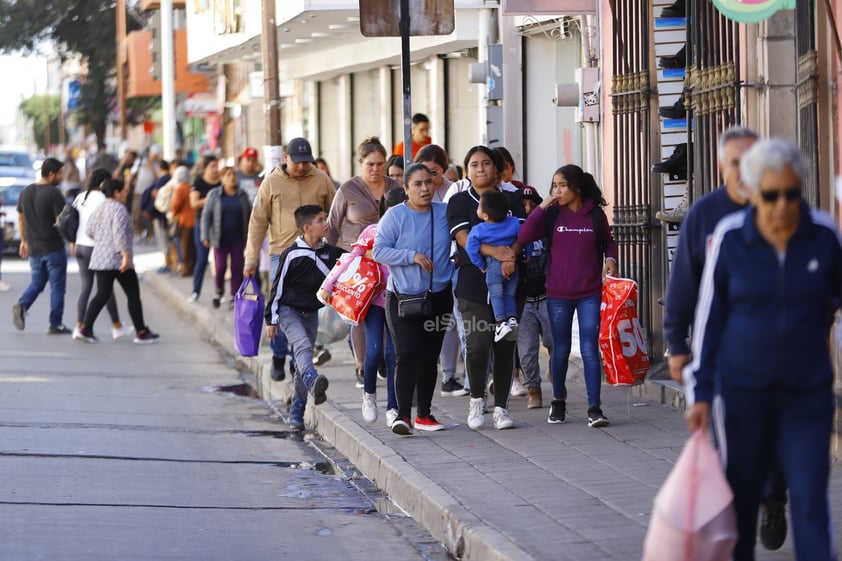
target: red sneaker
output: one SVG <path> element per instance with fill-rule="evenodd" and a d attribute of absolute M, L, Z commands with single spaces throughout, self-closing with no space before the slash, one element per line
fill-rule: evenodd
<path fill-rule="evenodd" d="M 437 431 L 444 430 L 446 427 L 436 420 L 434 416 L 431 414 L 427 416 L 416 416 L 414 424 L 414 429 L 425 431 Z"/>

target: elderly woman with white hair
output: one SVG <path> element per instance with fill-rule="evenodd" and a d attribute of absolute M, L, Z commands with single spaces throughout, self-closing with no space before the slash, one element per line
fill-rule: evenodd
<path fill-rule="evenodd" d="M 828 345 L 829 332 L 842 296 L 842 243 L 833 219 L 824 212 L 809 208 L 802 196 L 808 167 L 797 146 L 787 141 L 774 139 L 757 142 L 741 159 L 740 174 L 751 203 L 748 208 L 725 217 L 714 231 L 702 279 L 693 332 L 693 360 L 684 372 L 689 407 L 686 416 L 691 430 L 706 429 L 711 419 L 729 483 L 734 492 L 739 538 L 733 555 L 735 561 L 753 560 L 758 509 L 771 459 L 778 459 L 790 488 L 790 504 L 796 559 L 830 561 L 833 557 L 828 499 L 829 447 L 834 412 L 833 375 Z"/>
<path fill-rule="evenodd" d="M 181 248 L 181 266 L 180 273 L 182 277 L 192 276 L 196 260 L 196 250 L 193 232 L 196 225 L 196 212 L 190 203 L 191 177 L 190 170 L 185 166 L 180 166 L 174 171 L 172 181 L 176 184 L 171 204 L 172 219 L 175 225 L 174 229 L 170 230 L 176 244 Z"/>

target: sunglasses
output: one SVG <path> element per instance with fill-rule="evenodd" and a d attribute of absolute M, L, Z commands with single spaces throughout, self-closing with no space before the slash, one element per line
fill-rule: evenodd
<path fill-rule="evenodd" d="M 793 186 L 780 191 L 776 190 L 760 191 L 760 195 L 763 201 L 769 203 L 776 203 L 781 196 L 783 196 L 785 200 L 791 202 L 797 200 L 801 194 L 801 190 L 800 186 Z"/>

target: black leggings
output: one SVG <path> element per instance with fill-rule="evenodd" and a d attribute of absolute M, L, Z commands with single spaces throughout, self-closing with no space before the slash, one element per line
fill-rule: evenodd
<path fill-rule="evenodd" d="M 401 418 L 410 418 L 413 393 L 417 391 L 417 416 L 430 416 L 431 402 L 437 383 L 437 363 L 446 329 L 452 320 L 453 299 L 452 292 L 449 284 L 446 289 L 432 294 L 434 318 L 412 318 L 402 319 L 398 317 L 397 299 L 394 293 L 386 291 L 386 318 L 396 353 L 395 386 L 398 407 L 398 413 Z"/>
<path fill-rule="evenodd" d="M 80 292 L 77 301 L 77 323 L 84 324 L 84 320 L 94 283 L 95 272 L 89 269 L 90 261 L 94 247 L 77 244 L 75 255 L 78 266 L 81 283 Z M 112 291 L 112 295 L 107 302 L 106 306 L 113 325 L 121 322 L 119 316 L 116 302 Z"/>
<path fill-rule="evenodd" d="M 128 300 L 128 309 L 134 325 L 136 333 L 140 333 L 146 329 L 140 297 L 139 281 L 134 269 L 129 269 L 121 273 L 117 270 L 95 271 L 97 283 L 97 291 L 89 305 L 85 317 L 84 328 L 92 333 L 94 321 L 113 294 L 113 287 L 115 278 L 124 290 Z"/>

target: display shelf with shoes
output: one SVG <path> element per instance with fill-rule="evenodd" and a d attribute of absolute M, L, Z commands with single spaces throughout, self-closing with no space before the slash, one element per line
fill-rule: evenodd
<path fill-rule="evenodd" d="M 652 166 L 652 171 L 659 173 L 667 174 L 670 180 L 677 181 L 687 180 L 687 159 L 688 155 L 687 148 L 687 142 L 674 146 L 673 151 L 667 159 Z"/>
<path fill-rule="evenodd" d="M 689 199 L 689 195 L 686 190 L 684 194 L 677 205 L 671 209 L 664 209 L 656 212 L 655 216 L 658 220 L 669 223 L 679 223 L 683 221 L 689 209 L 690 204 Z"/>
<path fill-rule="evenodd" d="M 660 9 L 660 18 L 686 18 L 686 9 L 685 0 L 676 0 L 671 4 Z"/>
<path fill-rule="evenodd" d="M 682 120 L 686 119 L 685 93 L 682 93 L 677 101 L 670 106 L 660 107 L 659 110 L 659 116 L 667 120 Z"/>
<path fill-rule="evenodd" d="M 662 69 L 682 69 L 686 68 L 686 45 L 680 48 L 674 55 L 663 55 L 658 58 L 658 66 Z"/>

